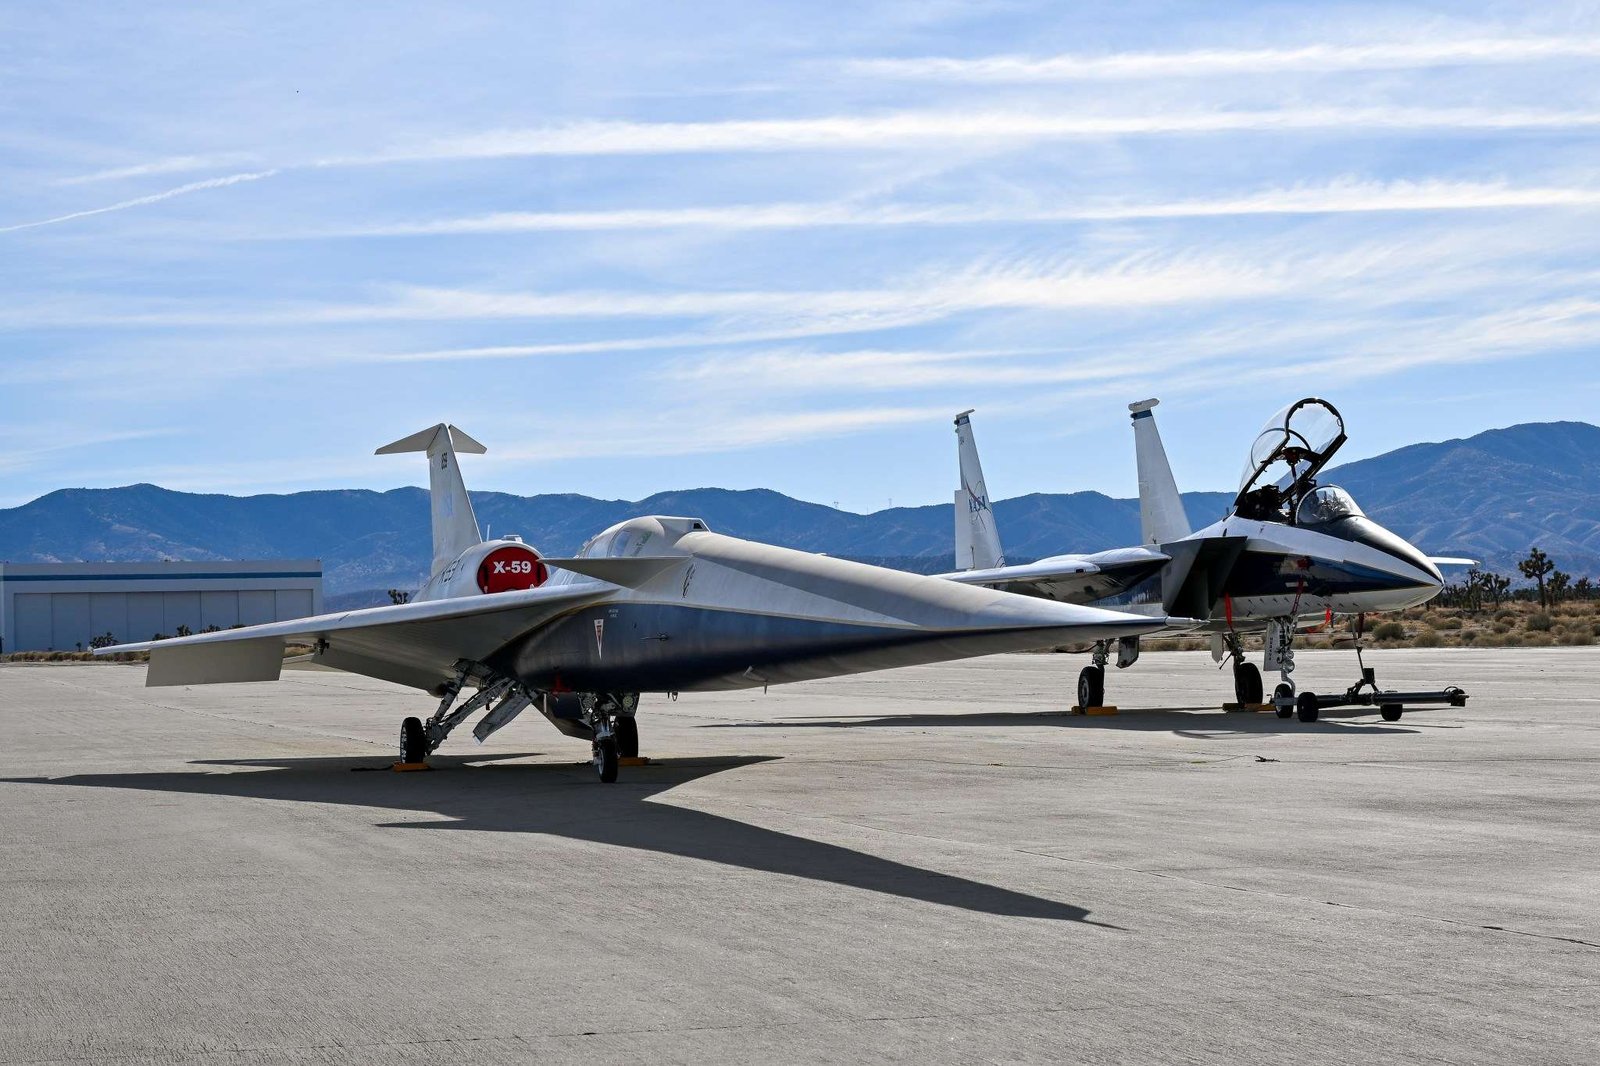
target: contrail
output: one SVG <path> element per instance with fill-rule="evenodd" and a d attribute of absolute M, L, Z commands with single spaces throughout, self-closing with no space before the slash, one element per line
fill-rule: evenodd
<path fill-rule="evenodd" d="M 119 202 L 105 206 L 71 213 L 46 219 L 0 227 L 0 234 L 44 226 L 154 203 L 198 191 L 229 186 L 246 182 L 264 179 L 280 172 L 276 169 L 266 171 L 242 173 L 191 183 L 161 192 Z"/>

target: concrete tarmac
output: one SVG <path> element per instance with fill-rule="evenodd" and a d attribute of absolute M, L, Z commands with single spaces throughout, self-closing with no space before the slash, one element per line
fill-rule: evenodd
<path fill-rule="evenodd" d="M 737 694 L 645 697 L 640 719 L 645 752 L 659 761 L 600 786 L 581 746 L 530 712 L 479 748 L 462 728 L 425 773 L 353 772 L 389 764 L 400 717 L 432 710 L 428 697 L 353 676 L 287 672 L 282 683 L 145 690 L 142 667 L 109 664 L 0 666 L 0 1063 L 166 1064 L 648 1062 L 1593 1063 L 1600 1060 L 1600 648 L 1374 652 L 1380 681 L 1399 688 L 1459 683 L 1473 695 L 1467 708 L 1414 711 L 1392 725 L 1372 715 L 1308 723 L 1219 710 L 1232 685 L 1204 653 L 1157 654 L 1107 680 L 1118 717 L 1067 718 L 1079 657 L 1014 655 Z M 1301 687 L 1341 690 L 1356 672 L 1349 652 L 1301 653 Z"/>

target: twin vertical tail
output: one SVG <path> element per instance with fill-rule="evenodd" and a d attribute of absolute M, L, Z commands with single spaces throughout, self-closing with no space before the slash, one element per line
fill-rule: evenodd
<path fill-rule="evenodd" d="M 429 460 L 433 549 L 431 573 L 436 575 L 468 549 L 482 542 L 474 511 L 460 472 L 457 453 L 482 454 L 488 450 L 457 427 L 441 423 L 377 449 L 378 455 L 425 451 Z"/>
<path fill-rule="evenodd" d="M 958 444 L 961 484 L 954 496 L 955 523 L 956 569 L 961 570 L 986 569 L 1003 566 L 1005 562 L 969 419 L 972 409 L 958 415 L 954 421 Z"/>
<path fill-rule="evenodd" d="M 1140 505 L 1142 544 L 1157 546 L 1180 539 L 1191 532 L 1191 527 L 1153 416 L 1153 409 L 1159 402 L 1156 398 L 1129 404 L 1134 429 Z"/>

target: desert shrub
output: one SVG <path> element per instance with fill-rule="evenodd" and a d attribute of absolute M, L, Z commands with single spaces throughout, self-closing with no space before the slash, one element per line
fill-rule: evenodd
<path fill-rule="evenodd" d="M 1547 632 L 1553 628 L 1554 621 L 1551 615 L 1543 610 L 1532 614 L 1525 620 L 1525 628 L 1534 632 Z"/>
<path fill-rule="evenodd" d="M 1416 648 L 1430 648 L 1439 647 L 1442 643 L 1442 639 L 1437 631 L 1425 628 L 1419 631 L 1412 640 L 1412 646 Z"/>
<path fill-rule="evenodd" d="M 1447 617 L 1439 619 L 1433 623 L 1433 628 L 1442 631 L 1460 631 L 1463 627 L 1463 621 L 1458 617 Z"/>
<path fill-rule="evenodd" d="M 1527 634 L 1523 641 L 1523 645 L 1529 647 L 1548 647 L 1554 645 L 1554 640 L 1549 633 L 1536 631 Z"/>
<path fill-rule="evenodd" d="M 1521 646 L 1523 642 L 1522 636 L 1517 632 L 1506 630 L 1500 637 L 1500 645 L 1504 647 L 1514 647 Z"/>
<path fill-rule="evenodd" d="M 1512 611 L 1500 611 L 1494 617 L 1495 624 L 1504 625 L 1510 625 L 1515 623 L 1517 619 L 1516 613 Z"/>
<path fill-rule="evenodd" d="M 1503 635 L 1510 632 L 1512 628 L 1509 624 L 1502 622 L 1496 622 L 1492 627 L 1494 634 Z"/>
<path fill-rule="evenodd" d="M 1470 644 L 1476 642 L 1479 636 L 1478 632 L 1474 630 L 1465 630 L 1458 634 L 1459 641 L 1464 644 Z"/>
<path fill-rule="evenodd" d="M 1404 627 L 1398 622 L 1392 621 L 1387 621 L 1379 624 L 1372 631 L 1373 639 L 1380 641 L 1404 639 L 1405 635 Z"/>

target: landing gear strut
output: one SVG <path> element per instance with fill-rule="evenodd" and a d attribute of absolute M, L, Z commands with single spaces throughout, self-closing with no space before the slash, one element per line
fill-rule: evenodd
<path fill-rule="evenodd" d="M 1260 670 L 1252 663 L 1245 659 L 1241 643 L 1237 635 L 1230 632 L 1223 637 L 1225 646 L 1232 663 L 1236 701 L 1243 708 L 1261 704 L 1263 693 L 1263 684 Z"/>
<path fill-rule="evenodd" d="M 1296 616 L 1269 620 L 1265 641 L 1264 667 L 1269 671 L 1276 669 L 1279 673 L 1280 681 L 1274 688 L 1273 703 L 1280 716 L 1286 718 L 1290 709 L 1296 707 L 1296 687 L 1291 675 L 1295 668 L 1295 652 L 1294 647 Z"/>
<path fill-rule="evenodd" d="M 1109 655 L 1106 642 L 1102 641 L 1095 644 L 1092 654 L 1092 665 L 1083 668 L 1078 679 L 1077 690 L 1078 708 L 1085 709 L 1103 706 L 1105 670 Z"/>
<path fill-rule="evenodd" d="M 580 697 L 583 717 L 593 733 L 592 760 L 601 783 L 615 783 L 621 759 L 638 757 L 638 731 L 634 717 L 638 704 L 638 693 L 587 693 Z"/>

